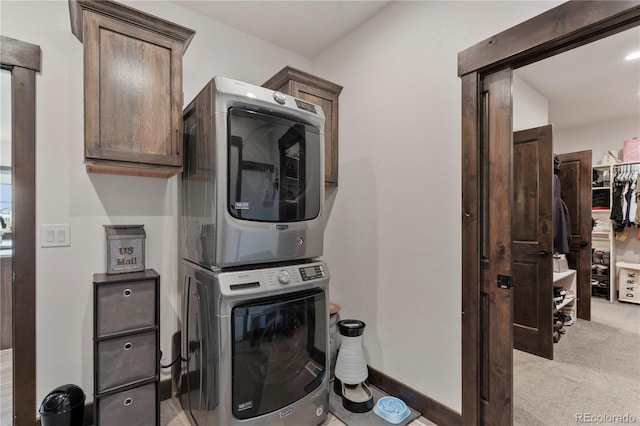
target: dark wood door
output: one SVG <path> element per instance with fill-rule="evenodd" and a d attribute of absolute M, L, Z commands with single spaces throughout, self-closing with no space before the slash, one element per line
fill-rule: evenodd
<path fill-rule="evenodd" d="M 41 50 L 39 46 L 0 35 L 0 61 L 2 68 L 11 69 L 11 107 L 12 133 L 11 144 L 13 153 L 11 162 L 12 202 L 12 257 L 11 264 L 12 286 L 12 338 L 13 356 L 12 375 L 13 381 L 12 402 L 13 425 L 28 425 L 35 424 L 36 418 L 34 411 L 36 404 L 36 296 L 36 194 L 36 73 L 40 73 L 41 57 Z"/>
<path fill-rule="evenodd" d="M 513 162 L 512 246 L 513 308 L 513 336 L 514 348 L 553 360 L 553 305 L 552 230 L 552 126 L 545 126 L 514 133 Z"/>
<path fill-rule="evenodd" d="M 502 382 L 499 377 L 491 386 L 504 387 L 487 392 L 486 373 L 487 367 L 506 363 L 512 368 L 512 362 L 504 354 L 513 350 L 503 345 L 510 339 L 498 336 L 491 341 L 502 343 L 500 347 L 492 347 L 489 353 L 486 339 L 488 322 L 483 319 L 490 313 L 483 310 L 486 284 L 482 270 L 489 268 L 485 263 L 493 263 L 485 254 L 486 231 L 496 221 L 481 208 L 495 184 L 489 177 L 494 175 L 494 167 L 506 172 L 502 156 L 494 157 L 498 164 L 484 162 L 487 149 L 506 149 L 505 156 L 510 155 L 512 133 L 504 133 L 504 128 L 511 124 L 512 106 L 509 100 L 501 109 L 497 125 L 502 129 L 500 136 L 510 143 L 506 148 L 498 141 L 492 141 L 488 146 L 485 142 L 486 126 L 481 126 L 488 121 L 484 115 L 488 99 L 480 84 L 483 71 L 519 66 L 539 60 L 638 24 L 640 20 L 640 2 L 618 2 L 604 1 L 582 2 L 570 1 L 478 43 L 458 55 L 458 73 L 462 81 L 462 239 L 462 306 L 463 310 L 462 333 L 462 425 L 481 424 L 504 425 L 513 424 L 511 401 L 512 393 L 512 369 Z M 493 192 L 497 203 L 510 210 L 512 192 L 508 190 L 499 195 Z M 511 336 L 512 325 L 499 331 Z M 499 409 L 501 404 L 507 412 L 501 415 Z M 510 304 L 510 299 L 502 298 L 501 302 Z M 496 238 L 505 238 L 501 230 Z M 495 257 L 496 261 L 503 262 L 503 257 Z M 494 397 L 503 398 L 502 404 Z M 487 402 L 487 395 L 493 399 Z"/>
<path fill-rule="evenodd" d="M 510 198 L 503 195 L 511 193 L 511 154 L 512 150 L 511 101 L 512 69 L 505 69 L 479 78 L 476 74 L 464 76 L 463 115 L 479 118 L 479 126 L 463 126 L 463 163 L 469 173 L 462 184 L 471 190 L 463 193 L 463 233 L 471 238 L 470 245 L 463 247 L 465 262 L 463 266 L 463 281 L 466 288 L 475 286 L 475 295 L 463 299 L 463 366 L 467 380 L 472 376 L 474 381 L 463 381 L 463 398 L 466 402 L 463 411 L 462 424 L 489 424 L 502 425 L 511 424 L 513 416 L 512 395 L 513 350 L 512 327 L 513 320 L 511 294 L 509 279 L 511 272 L 511 227 L 504 225 L 511 222 Z M 475 251 L 479 256 L 475 259 L 469 256 L 469 251 Z M 479 102 L 472 100 L 477 92 L 481 95 Z M 471 188 L 481 188 L 477 193 Z"/>
<path fill-rule="evenodd" d="M 558 177 L 560 178 L 562 198 L 567 206 L 571 220 L 571 234 L 570 251 L 567 255 L 568 267 L 577 271 L 577 317 L 586 320 L 590 320 L 591 303 L 591 242 L 592 218 L 591 214 L 592 204 L 592 151 L 588 150 L 558 155 L 560 162 Z"/>

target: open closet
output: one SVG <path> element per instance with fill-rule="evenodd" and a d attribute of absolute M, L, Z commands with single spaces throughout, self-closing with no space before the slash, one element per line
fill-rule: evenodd
<path fill-rule="evenodd" d="M 551 125 L 514 132 L 512 237 L 513 317 L 514 348 L 553 360 L 553 345 L 558 343 L 566 325 L 570 325 L 576 317 L 590 320 L 590 292 L 591 254 L 590 250 L 591 216 L 591 170 L 592 156 L 590 150 L 557 155 L 553 154 L 553 129 Z"/>
<path fill-rule="evenodd" d="M 622 302 L 640 304 L 640 210 L 637 205 L 640 200 L 640 161 L 623 162 L 617 159 L 624 150 L 613 149 L 602 154 L 602 147 L 594 157 L 592 149 L 552 155 L 553 127 L 547 126 L 514 132 L 514 204 L 512 228 L 514 327 L 514 348 L 553 360 L 553 347 L 577 318 L 591 320 L 591 298 L 602 298 L 614 303 Z M 567 214 L 566 224 L 558 216 L 563 209 Z M 562 232 L 557 228 L 567 226 L 569 232 Z M 637 143 L 640 149 L 640 140 L 634 139 L 627 142 Z M 603 161 L 618 161 L 611 164 L 601 164 Z"/>
<path fill-rule="evenodd" d="M 640 171 L 640 161 L 617 162 L 617 157 L 612 153 L 604 156 L 613 163 L 593 166 L 593 201 L 592 206 L 593 222 L 592 241 L 593 253 L 592 276 L 592 296 L 604 298 L 612 302 L 619 301 L 640 304 L 640 227 L 640 211 L 638 207 L 640 192 L 636 190 Z M 640 139 L 627 140 L 626 149 L 631 150 L 636 146 L 640 146 Z M 625 152 L 627 160 L 638 160 L 635 156 Z"/>
<path fill-rule="evenodd" d="M 513 78 L 513 125 L 514 131 L 513 172 L 513 207 L 512 211 L 514 348 L 552 359 L 554 342 L 559 340 L 554 328 L 559 320 L 568 321 L 563 333 L 570 333 L 570 326 L 576 319 L 591 320 L 591 301 L 597 299 L 615 303 L 640 300 L 640 247 L 636 192 L 640 166 L 640 140 L 636 138 L 640 132 L 637 81 L 640 64 L 623 60 L 637 45 L 639 30 L 634 28 L 591 44 L 515 70 Z M 561 198 L 569 212 L 570 248 L 561 250 L 549 240 L 558 224 L 548 212 L 553 190 L 555 177 L 561 183 Z M 536 135 L 545 127 L 549 127 L 544 148 Z M 560 164 L 553 166 L 554 153 Z M 527 241 L 527 251 L 519 249 Z M 553 228 L 545 234 L 545 225 Z M 561 311 L 561 315 L 552 316 L 554 311 Z"/>

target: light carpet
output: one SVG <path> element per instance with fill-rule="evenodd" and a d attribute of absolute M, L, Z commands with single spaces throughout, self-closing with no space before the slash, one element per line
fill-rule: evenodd
<path fill-rule="evenodd" d="M 554 361 L 514 350 L 514 425 L 562 426 L 583 423 L 629 424 L 640 423 L 640 305 L 616 302 L 592 298 L 592 321 L 576 320 L 554 346 Z"/>

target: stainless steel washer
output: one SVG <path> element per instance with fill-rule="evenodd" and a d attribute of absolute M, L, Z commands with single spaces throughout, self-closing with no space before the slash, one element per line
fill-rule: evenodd
<path fill-rule="evenodd" d="M 181 403 L 191 422 L 197 425 L 314 425 L 322 423 L 327 417 L 329 384 L 328 300 L 329 271 L 323 261 L 264 265 L 250 269 L 210 271 L 185 260 L 183 266 L 185 275 L 183 306 L 182 343 L 183 370 L 180 382 Z"/>

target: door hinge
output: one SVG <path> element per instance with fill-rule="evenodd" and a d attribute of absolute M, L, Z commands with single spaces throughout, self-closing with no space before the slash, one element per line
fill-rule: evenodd
<path fill-rule="evenodd" d="M 498 275 L 497 280 L 497 284 L 498 288 L 507 289 L 513 289 L 512 276 Z"/>

